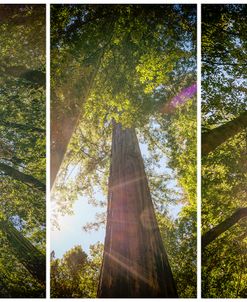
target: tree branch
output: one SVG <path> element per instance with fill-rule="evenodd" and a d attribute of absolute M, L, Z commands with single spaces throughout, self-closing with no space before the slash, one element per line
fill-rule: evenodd
<path fill-rule="evenodd" d="M 15 78 L 20 78 L 25 80 L 35 85 L 41 86 L 45 86 L 46 84 L 46 77 L 45 73 L 39 70 L 34 70 L 28 69 L 24 66 L 2 66 L 2 70 L 1 70 L 0 74 L 5 74 L 9 76 L 11 76 Z"/>
<path fill-rule="evenodd" d="M 46 186 L 40 181 L 32 176 L 19 171 L 14 168 L 3 163 L 0 163 L 0 171 L 2 171 L 7 175 L 25 184 L 33 187 L 45 193 L 46 191 Z"/>
<path fill-rule="evenodd" d="M 241 219 L 247 216 L 247 207 L 245 208 L 240 208 L 235 211 L 230 217 L 226 219 L 222 222 L 207 232 L 202 236 L 202 250 L 203 250 L 214 240 L 227 230 L 234 225 Z"/>
<path fill-rule="evenodd" d="M 228 122 L 227 123 L 216 128 L 208 131 L 206 133 L 202 133 L 202 155 L 205 156 L 216 149 L 219 146 L 223 143 L 230 138 L 234 136 L 247 127 L 247 111 L 243 113 L 238 117 Z"/>
<path fill-rule="evenodd" d="M 206 60 L 207 59 L 202 59 L 202 64 L 205 63 L 211 65 L 226 66 L 246 66 L 247 64 L 247 63 L 240 62 L 238 63 L 222 62 L 218 62 Z"/>

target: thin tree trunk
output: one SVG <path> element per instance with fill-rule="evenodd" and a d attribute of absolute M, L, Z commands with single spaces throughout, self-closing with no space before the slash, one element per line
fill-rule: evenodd
<path fill-rule="evenodd" d="M 205 133 L 202 133 L 202 155 L 205 156 L 216 149 L 219 146 L 227 140 L 235 135 L 244 129 L 247 128 L 247 112 L 244 112 L 238 117 L 230 121 L 225 124 L 220 126 Z"/>
<path fill-rule="evenodd" d="M 202 236 L 202 250 L 206 248 L 209 244 L 227 230 L 234 225 L 241 219 L 247 216 L 247 208 L 239 208 L 241 209 L 237 209 L 230 217 L 226 219 L 222 222 L 210 230 Z"/>
<path fill-rule="evenodd" d="M 6 221 L 0 220 L 0 228 L 4 233 L 8 241 L 10 247 L 14 254 L 17 258 L 32 275 L 38 281 L 43 284 L 45 283 L 46 273 L 46 257 L 27 239 L 14 227 L 10 223 Z"/>
<path fill-rule="evenodd" d="M 0 171 L 2 171 L 7 175 L 13 178 L 37 189 L 45 193 L 46 191 L 46 186 L 40 181 L 32 176 L 19 171 L 14 168 L 3 163 L 0 163 Z"/>
<path fill-rule="evenodd" d="M 5 75 L 3 74 L 16 78 L 24 79 L 34 85 L 41 86 L 45 86 L 46 82 L 46 74 L 43 72 L 39 70 L 35 70 L 29 69 L 24 66 L 2 66 L 2 70 L 0 73 L 0 74 Z"/>
<path fill-rule="evenodd" d="M 103 260 L 98 291 L 98 297 L 105 298 L 113 297 L 116 298 L 158 298 L 178 297 L 176 287 L 166 253 L 163 244 L 157 223 L 146 176 L 143 161 L 134 129 L 122 129 L 122 125 L 114 123 L 113 131 L 111 167 L 110 172 L 106 234 Z"/>

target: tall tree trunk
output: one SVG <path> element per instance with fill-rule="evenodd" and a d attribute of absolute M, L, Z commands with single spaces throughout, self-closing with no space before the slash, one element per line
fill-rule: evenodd
<path fill-rule="evenodd" d="M 237 209 L 230 217 L 226 219 L 222 222 L 210 230 L 202 236 L 202 250 L 206 248 L 209 244 L 219 236 L 226 231 L 235 224 L 241 219 L 247 216 L 247 208 L 239 208 L 241 209 Z"/>
<path fill-rule="evenodd" d="M 65 154 L 71 137 L 73 133 L 80 115 L 80 107 L 75 105 L 72 107 L 73 104 L 69 104 L 69 111 L 64 112 L 61 116 L 58 113 L 58 108 L 52 108 L 51 113 L 51 151 L 50 175 L 51 180 L 50 183 L 51 189 L 54 183 Z"/>
<path fill-rule="evenodd" d="M 244 129 L 247 128 L 247 111 L 231 121 L 227 122 L 227 123 L 209 131 L 205 133 L 202 133 L 202 155 L 204 156 L 215 150 L 215 149 L 227 140 L 235 135 Z"/>
<path fill-rule="evenodd" d="M 0 163 L 0 171 L 2 171 L 7 175 L 13 178 L 37 189 L 45 193 L 46 191 L 46 186 L 40 181 L 32 176 L 19 171 L 14 168 L 3 163 Z"/>
<path fill-rule="evenodd" d="M 134 129 L 122 129 L 122 125 L 114 123 L 113 129 L 112 150 L 111 167 L 109 181 L 109 187 L 107 221 L 105 244 L 103 260 L 98 291 L 98 297 L 105 298 L 128 298 L 157 298 L 178 297 L 176 288 L 167 256 L 162 241 L 157 223 L 142 159 L 136 135 Z"/>
<path fill-rule="evenodd" d="M 32 275 L 38 281 L 43 284 L 45 283 L 46 273 L 46 258 L 36 247 L 32 245 L 30 241 L 25 238 L 20 232 L 7 221 L 0 220 L 0 228 L 6 236 L 9 245 L 14 254 L 17 258 Z"/>
<path fill-rule="evenodd" d="M 52 188 L 64 157 L 70 140 L 73 133 L 79 121 L 80 116 L 82 112 L 83 103 L 86 101 L 94 85 L 94 81 L 96 77 L 105 53 L 112 39 L 114 33 L 114 29 L 115 23 L 117 16 L 113 16 L 113 22 L 110 17 L 108 23 L 107 21 L 101 29 L 102 33 L 105 33 L 106 40 L 103 39 L 99 41 L 100 48 L 94 52 L 95 58 L 90 52 L 89 57 L 92 59 L 90 65 L 92 69 L 91 73 L 88 76 L 81 80 L 81 85 L 76 84 L 75 86 L 83 86 L 82 93 L 82 97 L 79 101 L 74 99 L 67 99 L 68 103 L 66 107 L 61 110 L 60 102 L 54 104 L 53 108 L 51 108 L 51 169 L 50 173 L 51 177 L 50 184 L 51 188 Z M 89 62 L 85 62 L 86 69 L 90 68 L 89 67 Z M 74 86 L 70 89 L 73 90 Z"/>
<path fill-rule="evenodd" d="M 104 54 L 105 49 L 103 48 L 100 53 L 97 63 L 93 70 L 88 79 L 85 79 L 85 84 L 84 93 L 82 98 L 79 103 L 73 99 L 67 100 L 68 102 L 67 109 L 63 109 L 61 114 L 61 108 L 58 108 L 59 104 L 54 106 L 51 110 L 51 169 L 50 173 L 51 177 L 50 185 L 52 189 L 54 183 L 67 149 L 70 140 L 79 120 L 82 110 L 83 104 L 88 97 L 98 70 L 101 60 Z"/>

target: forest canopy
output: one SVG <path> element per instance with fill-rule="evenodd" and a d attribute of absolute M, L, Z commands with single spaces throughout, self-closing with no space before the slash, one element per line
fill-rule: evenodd
<path fill-rule="evenodd" d="M 0 4 L 0 37 L 1 43 L 0 54 L 0 136 L 0 241 L 0 298 L 45 297 L 45 184 L 46 180 L 45 125 L 45 35 L 45 5 L 14 5 Z"/>

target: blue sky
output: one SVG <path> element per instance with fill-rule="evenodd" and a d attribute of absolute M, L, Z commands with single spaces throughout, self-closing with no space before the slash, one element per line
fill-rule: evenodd
<path fill-rule="evenodd" d="M 70 215 L 60 216 L 58 218 L 58 222 L 60 227 L 60 231 L 56 229 L 51 231 L 51 251 L 54 250 L 56 258 L 61 258 L 64 253 L 76 245 L 81 245 L 84 251 L 88 254 L 90 245 L 95 243 L 100 242 L 104 243 L 105 232 L 105 228 L 101 227 L 98 231 L 93 231 L 87 232 L 83 230 L 83 226 L 87 223 L 95 221 L 95 217 L 96 213 L 102 212 L 106 209 L 99 208 L 92 205 L 87 202 L 87 198 L 85 196 L 80 198 L 73 204 L 73 210 L 74 214 Z M 183 205 L 173 205 L 168 208 L 170 213 L 174 219 L 178 214 L 182 206 Z M 167 160 L 164 156 L 159 163 L 161 167 L 156 170 L 162 172 L 168 172 L 172 173 L 172 171 L 166 168 Z M 148 156 L 148 151 L 147 146 L 144 144 L 140 144 L 141 151 L 143 156 Z M 95 197 L 100 200 L 103 200 L 104 196 L 98 192 Z M 176 182 L 175 179 L 171 186 L 176 186 Z"/>
<path fill-rule="evenodd" d="M 71 248 L 76 245 L 81 245 L 84 251 L 88 253 L 90 245 L 95 243 L 99 241 L 103 242 L 105 232 L 104 228 L 100 228 L 99 231 L 94 231 L 88 232 L 84 231 L 82 227 L 87 223 L 95 220 L 95 214 L 103 209 L 94 207 L 90 204 L 88 204 L 86 198 L 80 197 L 75 203 L 73 207 L 74 213 L 73 215 L 60 216 L 59 219 L 60 230 L 53 230 L 51 233 L 51 250 L 54 250 L 57 258 L 61 258 L 64 253 Z"/>

